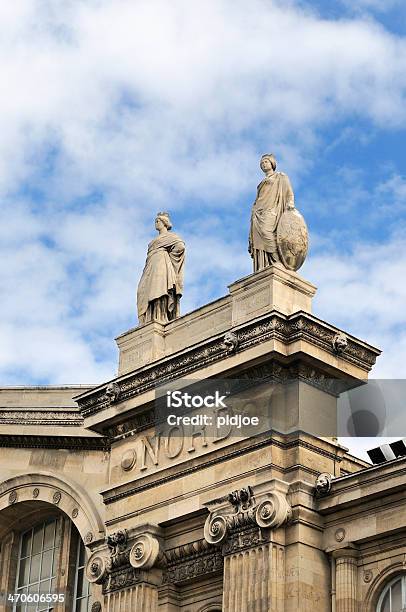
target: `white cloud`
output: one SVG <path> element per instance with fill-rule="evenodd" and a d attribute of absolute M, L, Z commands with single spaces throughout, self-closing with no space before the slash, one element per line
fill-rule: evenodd
<path fill-rule="evenodd" d="M 135 289 L 151 234 L 150 220 L 157 208 L 169 208 L 180 219 L 185 212 L 193 221 L 184 224 L 189 250 L 184 311 L 226 291 L 225 285 L 251 270 L 246 248 L 225 237 L 228 223 L 246 223 L 235 214 L 235 201 L 244 193 L 249 199 L 254 192 L 258 153 L 271 147 L 282 157 L 286 171 L 305 174 L 320 147 L 318 127 L 352 113 L 380 126 L 400 126 L 405 119 L 406 41 L 388 33 L 374 22 L 361 19 L 328 21 L 298 7 L 254 0 L 248 12 L 246 3 L 222 0 L 195 5 L 186 1 L 77 0 L 56 4 L 37 0 L 17 0 L 0 4 L 0 70 L 3 95 L 0 99 L 0 189 L 4 220 L 0 225 L 3 348 L 1 362 L 5 378 L 14 381 L 17 375 L 54 382 L 100 380 L 116 368 L 108 339 L 135 321 Z M 339 316 L 333 302 L 346 306 L 343 296 L 360 289 L 374 307 L 374 326 L 360 328 L 357 322 L 369 316 L 367 308 L 356 303 L 345 322 L 367 334 L 379 328 L 390 342 L 394 313 L 404 296 L 395 294 L 390 308 L 378 293 L 397 279 L 394 266 L 378 268 L 387 281 L 378 281 L 370 271 L 364 279 L 362 270 L 377 253 L 360 248 L 361 263 L 347 259 L 348 268 L 343 270 L 339 254 L 328 256 L 337 276 L 334 282 L 322 269 L 326 264 L 316 258 L 310 269 L 320 281 L 320 316 Z M 381 247 L 378 258 L 388 261 L 387 252 Z M 215 224 L 215 217 L 224 219 L 225 226 Z M 189 211 L 191 201 L 202 205 Z"/>
<path fill-rule="evenodd" d="M 356 20 L 327 21 L 298 8 L 254 1 L 247 12 L 245 3 L 225 1 L 201 3 L 198 10 L 188 2 L 106 0 L 99 2 L 66 2 L 55 9 L 53 3 L 28 0 L 16 3 L 16 10 L 2 9 L 0 61 L 4 95 L 0 102 L 0 125 L 2 133 L 0 185 L 8 190 L 43 167 L 44 146 L 51 143 L 60 148 L 55 170 L 58 180 L 50 183 L 55 193 L 68 198 L 97 185 L 114 188 L 130 197 L 165 199 L 170 192 L 185 196 L 200 189 L 204 197 L 227 193 L 223 200 L 228 201 L 247 186 L 247 172 L 256 166 L 257 147 L 246 141 L 247 130 L 255 131 L 259 142 L 272 143 L 292 168 L 299 164 L 302 151 L 315 145 L 313 128 L 344 113 L 356 113 L 382 124 L 398 125 L 405 119 L 406 43 L 370 21 Z"/>

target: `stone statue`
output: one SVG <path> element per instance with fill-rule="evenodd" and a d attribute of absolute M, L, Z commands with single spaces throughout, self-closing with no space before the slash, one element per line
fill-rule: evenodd
<path fill-rule="evenodd" d="M 307 227 L 301 214 L 296 210 L 294 202 L 294 194 L 288 176 L 281 172 L 276 172 L 276 160 L 273 154 L 266 154 L 261 157 L 260 166 L 266 176 L 257 187 L 257 196 L 252 208 L 248 250 L 253 260 L 254 273 L 276 262 L 281 262 L 287 269 L 296 270 L 302 265 L 307 253 L 308 244 Z"/>
<path fill-rule="evenodd" d="M 178 235 L 171 231 L 172 225 L 168 212 L 159 212 L 156 217 L 155 228 L 160 234 L 149 243 L 145 266 L 138 286 L 137 297 L 138 318 L 141 325 L 154 321 L 165 323 L 179 317 L 180 311 L 179 306 L 183 288 L 183 277 L 185 254 L 185 245 L 183 241 Z"/>

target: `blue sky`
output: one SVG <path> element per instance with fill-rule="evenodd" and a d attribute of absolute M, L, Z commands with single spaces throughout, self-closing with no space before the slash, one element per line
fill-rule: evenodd
<path fill-rule="evenodd" d="M 406 9 L 403 1 L 373 0 L 321 2 L 254 0 L 250 1 L 212 0 L 195 4 L 187 1 L 73 0 L 58 3 L 41 0 L 18 0 L 0 5 L 0 59 L 3 96 L 0 101 L 0 188 L 2 219 L 0 227 L 0 281 L 2 290 L 0 329 L 0 379 L 2 384 L 97 383 L 115 375 L 118 358 L 113 337 L 136 324 L 136 286 L 144 264 L 146 245 L 154 234 L 153 223 L 156 210 L 169 210 L 188 247 L 185 294 L 182 305 L 183 313 L 225 293 L 227 284 L 252 271 L 246 245 L 250 210 L 261 173 L 257 163 L 262 152 L 273 152 L 293 183 L 297 206 L 306 218 L 311 236 L 311 251 L 300 273 L 320 288 L 314 302 L 314 314 L 384 349 L 375 371 L 375 377 L 406 377 L 406 222 L 405 120 L 406 116 Z"/>

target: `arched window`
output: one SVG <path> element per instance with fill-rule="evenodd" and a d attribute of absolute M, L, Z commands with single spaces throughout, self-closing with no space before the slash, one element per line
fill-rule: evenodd
<path fill-rule="evenodd" d="M 57 519 L 52 518 L 34 526 L 21 534 L 17 568 L 16 592 L 26 601 L 26 595 L 44 594 L 52 593 L 55 589 L 60 548 L 60 534 L 57 528 Z M 41 603 L 37 605 L 29 604 L 29 612 L 49 611 L 53 609 L 52 604 Z M 28 609 L 27 605 L 15 605 L 13 609 L 19 612 L 24 612 Z"/>
<path fill-rule="evenodd" d="M 90 590 L 90 584 L 85 576 L 86 556 L 86 551 L 82 540 L 77 530 L 67 517 L 58 516 L 46 517 L 40 522 L 20 533 L 16 558 L 15 588 L 13 592 L 19 594 L 20 598 L 18 602 L 14 601 L 13 612 L 50 612 L 55 610 L 55 602 L 40 602 L 41 595 L 63 593 L 65 597 L 65 607 L 73 612 L 90 612 L 93 601 Z M 65 572 L 61 574 L 61 567 L 65 567 Z"/>
<path fill-rule="evenodd" d="M 395 578 L 385 587 L 378 601 L 377 612 L 406 612 L 406 574 Z"/>

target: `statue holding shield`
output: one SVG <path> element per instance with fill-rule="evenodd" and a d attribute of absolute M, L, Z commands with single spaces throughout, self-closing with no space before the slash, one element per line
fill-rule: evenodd
<path fill-rule="evenodd" d="M 282 263 L 287 269 L 296 270 L 302 265 L 306 256 L 308 247 L 308 236 L 306 224 L 302 216 L 295 207 L 294 196 L 290 181 L 287 175 L 281 172 L 276 172 L 276 160 L 273 154 L 266 154 L 261 157 L 260 166 L 266 177 L 257 186 L 257 196 L 252 208 L 248 250 L 253 260 L 254 273 L 277 262 Z"/>

